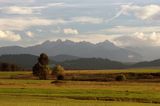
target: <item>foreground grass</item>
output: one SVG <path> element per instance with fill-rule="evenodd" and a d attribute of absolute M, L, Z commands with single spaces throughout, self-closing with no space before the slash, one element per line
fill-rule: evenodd
<path fill-rule="evenodd" d="M 130 100 L 139 100 L 141 102 L 160 102 L 160 93 L 156 92 L 142 92 L 120 91 L 106 90 L 90 89 L 86 90 L 88 89 L 41 89 L 21 88 L 6 88 L 4 89 L 0 89 L 0 94 L 20 95 L 33 96 L 51 97 L 65 98 L 69 98 L 83 100 L 83 99 L 90 100 L 108 100 L 112 99 L 113 101 L 117 101 L 121 100 L 125 101 Z"/>
<path fill-rule="evenodd" d="M 0 78 L 3 79 L 10 79 L 15 76 L 20 75 L 29 75 L 33 74 L 29 71 L 24 71 L 26 72 L 21 71 L 17 71 L 15 72 L 0 72 Z"/>
<path fill-rule="evenodd" d="M 91 101 L 83 100 L 77 100 L 62 98 L 64 99 L 60 98 L 56 98 L 40 97 L 22 96 L 16 96 L 4 95 L 0 95 L 0 104 L 1 102 L 0 106 L 160 106 L 159 104 L 144 103 L 140 103 L 124 102 L 111 102 L 101 101 L 97 101 L 89 100 Z"/>
<path fill-rule="evenodd" d="M 47 97 L 51 98 L 55 97 L 60 98 L 65 98 L 83 100 L 100 100 L 125 101 L 130 101 L 149 102 L 160 102 L 160 83 L 145 83 L 125 82 L 90 82 L 84 81 L 86 82 L 80 81 L 65 81 L 61 83 L 57 83 L 51 84 L 51 80 L 43 81 L 45 80 L 14 80 L 4 79 L 0 81 L 0 95 L 24 96 L 39 97 Z"/>

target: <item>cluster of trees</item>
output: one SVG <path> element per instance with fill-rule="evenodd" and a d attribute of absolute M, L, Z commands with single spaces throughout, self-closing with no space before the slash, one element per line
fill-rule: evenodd
<path fill-rule="evenodd" d="M 0 63 L 0 71 L 14 71 L 21 70 L 21 68 L 14 64 L 4 63 Z"/>
<path fill-rule="evenodd" d="M 49 66 L 49 58 L 46 54 L 42 53 L 38 58 L 37 56 L 38 60 L 37 63 L 33 66 L 32 71 L 34 76 L 39 77 L 39 79 L 44 80 L 49 79 L 47 78 L 51 75 L 55 77 L 56 77 L 57 80 L 63 80 L 64 78 L 64 69 L 61 65 L 57 65 L 51 69 Z M 5 62 L 0 62 L 0 71 L 18 71 L 23 69 L 18 66 L 19 65 L 12 64 Z M 14 58 L 10 58 L 11 60 Z M 12 57 L 11 55 L 10 57 Z"/>
<path fill-rule="evenodd" d="M 56 77 L 58 81 L 59 80 L 63 80 L 64 78 L 64 70 L 62 66 L 58 65 L 57 65 L 52 69 L 50 69 L 49 65 L 48 67 L 49 61 L 49 59 L 47 55 L 43 53 L 41 54 L 40 55 L 38 59 L 38 62 L 34 65 L 32 69 L 33 73 L 34 76 L 39 77 L 40 80 L 44 80 L 48 79 L 49 75 L 51 74 L 51 75 Z"/>

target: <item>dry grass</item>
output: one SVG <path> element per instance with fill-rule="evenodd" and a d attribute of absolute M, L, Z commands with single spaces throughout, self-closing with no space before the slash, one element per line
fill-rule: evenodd
<path fill-rule="evenodd" d="M 132 68 L 134 69 L 124 69 L 110 70 L 67 70 L 66 73 L 69 74 L 104 74 L 119 73 L 156 73 L 160 72 L 160 69 L 158 68 L 134 68 L 136 69 Z"/>

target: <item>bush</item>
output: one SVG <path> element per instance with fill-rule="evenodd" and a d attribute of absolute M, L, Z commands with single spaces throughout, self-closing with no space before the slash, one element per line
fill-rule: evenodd
<path fill-rule="evenodd" d="M 147 75 L 142 75 L 141 74 L 140 79 L 153 79 L 155 77 L 153 75 L 149 74 Z"/>
<path fill-rule="evenodd" d="M 116 81 L 125 81 L 126 80 L 126 76 L 122 74 L 117 76 L 116 77 Z"/>
<path fill-rule="evenodd" d="M 64 80 L 64 75 L 65 77 L 64 71 L 65 71 L 63 67 L 61 65 L 57 65 L 53 68 L 52 75 L 56 76 L 57 80 Z"/>
<path fill-rule="evenodd" d="M 58 77 L 57 75 L 57 80 L 64 80 L 64 75 L 59 75 Z"/>

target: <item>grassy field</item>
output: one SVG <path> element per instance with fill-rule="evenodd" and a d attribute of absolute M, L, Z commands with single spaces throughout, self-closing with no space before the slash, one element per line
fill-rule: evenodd
<path fill-rule="evenodd" d="M 116 73 L 149 73 L 153 72 L 151 73 L 156 73 L 160 72 L 160 68 L 136 68 L 138 69 L 134 68 L 136 69 L 132 68 L 134 69 L 121 69 L 117 70 L 119 69 L 115 70 L 66 70 L 66 72 L 64 73 L 69 74 L 101 74 Z M 23 71 L 25 72 L 21 71 L 18 71 L 14 72 L 0 72 L 0 78 L 3 78 L 8 77 L 6 78 L 16 75 L 22 75 L 31 74 L 31 72 L 29 71 Z"/>
<path fill-rule="evenodd" d="M 17 80 L 5 79 L 0 81 L 0 98 L 1 106 L 10 106 L 8 105 L 17 106 L 19 105 L 24 106 L 50 106 L 54 104 L 56 106 L 63 106 L 72 105 L 79 106 L 83 105 L 92 106 L 128 106 L 128 101 L 132 101 L 133 102 L 129 102 L 130 106 L 134 105 L 139 106 L 156 106 L 160 105 L 160 104 L 155 104 L 155 102 L 159 102 L 160 98 L 160 84 L 154 83 L 146 83 L 114 82 L 82 82 L 69 81 L 63 82 L 56 84 L 57 83 L 51 84 L 51 80 L 43 81 L 45 80 L 38 81 L 40 80 Z M 136 103 L 136 102 L 140 102 L 141 103 Z M 142 102 L 147 102 L 147 105 L 146 103 Z M 109 102 L 106 101 L 111 101 Z"/>
<path fill-rule="evenodd" d="M 65 81 L 55 82 L 52 80 L 45 80 L 27 79 L 26 75 L 29 76 L 31 75 L 31 72 L 0 72 L 0 106 L 73 106 L 71 105 L 80 106 L 135 106 L 160 106 L 160 82 L 146 82 L 128 81 L 117 82 L 115 81 L 105 82 L 99 81 L 101 82 L 93 81 Z M 94 70 L 96 71 L 90 70 L 86 70 L 82 71 L 68 71 L 65 73 L 70 74 L 77 74 L 82 73 L 82 75 L 89 74 L 103 74 L 112 73 L 111 70 Z M 126 70 L 113 70 L 113 73 L 133 72 L 138 73 L 138 72 L 142 73 L 146 73 L 155 72 L 155 73 L 160 72 L 159 69 L 130 69 Z M 19 76 L 26 77 L 25 79 L 14 79 L 15 76 Z"/>
<path fill-rule="evenodd" d="M 50 98 L 40 97 L 20 96 L 8 96 L 4 95 L 2 96 L 1 94 L 0 98 L 0 102 L 1 102 L 0 106 L 159 106 L 159 104 L 145 103 L 141 103 L 125 102 L 116 102 L 98 101 L 88 100 L 90 101 L 86 100 L 80 100 L 61 98 Z"/>
<path fill-rule="evenodd" d="M 1 94 L 0 98 L 0 102 L 1 102 L 0 106 L 159 106 L 159 104 L 145 103 L 141 103 L 125 102 L 116 102 L 98 101 L 88 100 L 90 101 L 86 100 L 80 100 L 61 98 L 50 98 L 40 97 L 20 96 L 16 97 L 18 96 L 8 96 L 4 95 L 2 96 Z"/>
<path fill-rule="evenodd" d="M 110 73 L 110 75 L 114 74 L 112 75 L 121 74 L 147 74 L 154 73 L 152 74 L 160 73 L 160 68 L 147 68 L 149 69 L 144 68 L 140 68 L 138 69 L 128 69 L 112 70 L 66 70 L 65 72 L 67 76 L 65 76 L 69 79 L 72 79 L 72 77 L 76 77 L 76 79 L 85 79 L 86 76 L 86 78 L 91 77 L 96 79 L 100 78 L 98 79 L 104 79 L 103 77 L 109 76 Z M 0 79 L 36 79 L 32 77 L 31 78 L 32 73 L 31 71 L 19 71 L 15 72 L 0 72 Z"/>
<path fill-rule="evenodd" d="M 160 68 L 133 68 L 129 69 L 119 69 L 115 70 L 117 69 L 113 70 L 69 70 L 65 73 L 69 73 L 67 74 L 71 73 L 74 74 L 72 73 L 79 74 L 101 74 L 116 73 L 152 73 L 150 72 L 155 73 L 160 72 Z"/>

